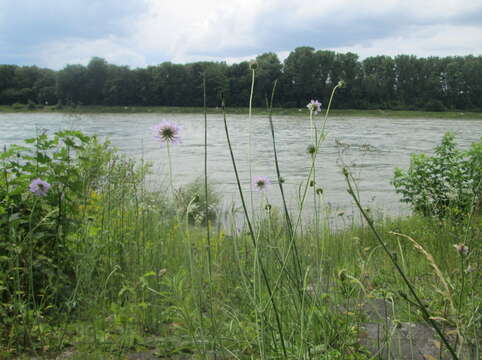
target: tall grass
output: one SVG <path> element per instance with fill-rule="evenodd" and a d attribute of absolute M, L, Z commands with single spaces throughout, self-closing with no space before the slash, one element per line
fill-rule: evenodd
<path fill-rule="evenodd" d="M 33 208 L 25 218 L 29 231 L 21 233 L 22 225 L 6 205 L 6 194 L 25 193 L 25 189 L 13 182 L 17 175 L 10 172 L 15 151 L 2 157 L 3 179 L 0 232 L 0 358 L 13 358 L 34 353 L 49 356 L 72 351 L 77 358 L 121 358 L 138 351 L 151 352 L 162 358 L 243 359 L 369 359 L 385 352 L 389 358 L 402 359 L 404 350 L 393 345 L 399 326 L 427 321 L 436 328 L 443 342 L 439 351 L 440 358 L 476 359 L 480 354 L 480 240 L 480 214 L 473 214 L 463 222 L 417 216 L 393 219 L 367 217 L 368 226 L 349 221 L 345 228 L 336 230 L 328 226 L 327 215 L 315 202 L 314 222 L 304 218 L 305 200 L 315 173 L 316 157 L 326 135 L 326 123 L 335 92 L 334 88 L 322 123 L 315 133 L 315 153 L 306 157 L 311 165 L 302 184 L 300 208 L 290 214 L 285 197 L 282 173 L 276 148 L 276 131 L 272 117 L 274 89 L 267 110 L 274 156 L 273 164 L 282 201 L 254 214 L 247 205 L 229 135 L 229 110 L 223 105 L 225 131 L 244 215 L 244 224 L 225 230 L 222 225 L 211 227 L 210 209 L 214 196 L 208 188 L 208 154 L 208 117 L 204 114 L 204 181 L 197 185 L 203 196 L 204 222 L 189 221 L 197 197 L 189 194 L 179 206 L 171 194 L 179 190 L 161 188 L 155 191 L 146 188 L 144 178 L 149 169 L 110 151 L 108 146 L 91 148 L 90 152 L 70 157 L 72 164 L 79 162 L 83 175 L 101 168 L 102 177 L 85 177 L 81 192 L 68 203 L 52 206 L 38 218 Z M 44 241 L 45 233 L 38 231 L 46 222 L 56 224 L 61 207 L 75 213 L 75 227 L 65 225 L 65 232 L 58 231 L 70 256 L 58 259 L 58 275 L 63 261 L 69 262 L 69 285 L 39 280 L 32 241 Z M 376 350 L 364 346 L 367 324 L 380 322 L 385 328 Z M 392 311 L 380 314 L 380 321 L 364 310 L 378 297 L 389 303 Z M 462 257 L 452 246 L 463 238 L 471 251 Z M 395 265 L 409 282 L 411 296 L 406 294 L 406 282 L 393 270 Z M 66 201 L 70 190 L 66 187 L 59 201 Z M 33 207 L 44 206 L 45 199 L 39 197 Z M 42 286 L 44 292 L 34 298 L 35 288 Z M 63 294 L 55 302 L 48 296 Z"/>

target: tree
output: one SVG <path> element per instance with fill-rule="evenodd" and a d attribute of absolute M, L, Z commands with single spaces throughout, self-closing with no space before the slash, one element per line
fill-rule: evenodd
<path fill-rule="evenodd" d="M 285 96 L 292 100 L 288 104 L 293 106 L 302 107 L 312 98 L 318 97 L 321 92 L 320 80 L 320 57 L 315 54 L 314 48 L 310 47 L 298 47 L 288 55 L 284 63 L 283 87 Z"/>
<path fill-rule="evenodd" d="M 266 106 L 266 98 L 270 99 L 274 81 L 281 78 L 282 73 L 281 71 L 283 67 L 278 57 L 275 53 L 264 53 L 256 58 L 257 67 L 255 73 L 256 77 L 255 82 L 255 89 L 254 106 Z"/>
<path fill-rule="evenodd" d="M 86 103 L 93 105 L 99 105 L 103 103 L 103 90 L 107 77 L 107 70 L 108 66 L 107 62 L 103 59 L 98 57 L 93 57 L 87 66 L 86 79 L 85 85 L 87 93 Z"/>
<path fill-rule="evenodd" d="M 85 103 L 88 99 L 87 92 L 86 79 L 87 69 L 82 65 L 67 65 L 64 69 L 60 70 L 57 76 L 57 83 L 56 87 L 57 97 L 61 102 L 71 104 Z"/>
<path fill-rule="evenodd" d="M 248 106 L 249 99 L 250 93 L 251 75 L 250 74 L 249 63 L 245 61 L 238 64 L 232 64 L 226 71 L 228 91 L 225 97 L 227 102 L 231 106 Z"/>
<path fill-rule="evenodd" d="M 394 99 L 395 83 L 395 65 L 393 59 L 387 56 L 378 56 L 374 57 L 368 57 L 362 62 L 363 74 L 364 78 L 363 83 L 363 97 L 365 101 L 365 107 L 376 108 L 389 108 Z"/>

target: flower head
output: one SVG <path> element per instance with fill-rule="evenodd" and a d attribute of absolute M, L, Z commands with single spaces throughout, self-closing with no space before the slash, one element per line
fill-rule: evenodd
<path fill-rule="evenodd" d="M 453 245 L 456 250 L 458 251 L 460 255 L 464 256 L 468 255 L 469 249 L 469 247 L 462 243 L 458 243 L 460 244 L 455 244 Z"/>
<path fill-rule="evenodd" d="M 176 124 L 172 122 L 166 120 L 152 127 L 153 136 L 157 139 L 162 143 L 169 143 L 176 144 L 180 143 L 180 137 L 179 135 L 180 131 L 180 127 Z"/>
<path fill-rule="evenodd" d="M 32 181 L 29 186 L 29 190 L 34 194 L 38 196 L 43 196 L 47 195 L 47 193 L 51 185 L 47 182 L 42 180 L 38 178 Z"/>
<path fill-rule="evenodd" d="M 271 182 L 267 176 L 257 176 L 253 178 L 253 185 L 257 191 L 267 191 L 268 186 L 272 183 Z"/>
<path fill-rule="evenodd" d="M 317 100 L 312 100 L 305 106 L 311 111 L 309 112 L 313 112 L 316 114 L 318 114 L 321 110 L 321 103 Z"/>

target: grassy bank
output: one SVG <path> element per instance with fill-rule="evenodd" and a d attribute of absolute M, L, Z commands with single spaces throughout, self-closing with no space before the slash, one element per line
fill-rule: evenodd
<path fill-rule="evenodd" d="M 48 113 L 52 112 L 67 113 L 117 113 L 121 114 L 138 113 L 190 114 L 203 114 L 203 108 L 199 107 L 176 107 L 154 106 L 82 106 L 74 108 L 66 107 L 59 109 L 54 106 L 45 106 L 41 108 L 16 107 L 8 106 L 0 106 L 0 113 L 29 112 L 44 112 Z M 341 117 L 365 117 L 388 118 L 423 118 L 446 119 L 475 119 L 482 120 L 482 112 L 465 112 L 457 111 L 437 112 L 394 110 L 370 110 L 346 109 L 344 110 L 336 109 L 330 111 L 330 116 Z M 306 116 L 306 109 L 286 108 L 273 108 L 273 115 Z M 228 112 L 232 114 L 248 114 L 248 108 L 228 108 Z M 264 108 L 253 109 L 253 114 L 258 115 L 267 115 L 267 110 Z M 222 114 L 221 108 L 208 108 L 208 114 Z"/>
<path fill-rule="evenodd" d="M 424 328 L 422 342 L 439 344 L 423 351 L 432 358 L 448 359 L 447 348 L 425 323 L 426 318 L 369 225 L 356 225 L 352 218 L 346 218 L 347 228 L 336 231 L 329 226 L 328 215 L 320 210 L 297 221 L 297 212 L 291 214 L 293 227 L 286 222 L 281 204 L 255 204 L 261 211 L 249 218 L 228 227 L 215 221 L 221 217 L 239 219 L 237 211 L 205 217 L 203 182 L 180 191 L 169 188 L 149 191 L 143 182 L 149 168 L 122 157 L 109 147 L 77 132 L 61 132 L 53 140 L 44 135 L 28 141 L 30 148 L 10 148 L 1 156 L 0 259 L 0 359 L 62 356 L 75 359 L 163 358 L 170 359 L 290 359 L 365 360 L 380 357 L 398 359 L 419 351 L 416 337 L 401 347 L 400 329 L 417 334 Z M 394 219 L 377 217 L 370 220 L 389 252 L 454 348 L 460 350 L 460 360 L 480 355 L 480 293 L 481 215 L 473 212 L 457 219 L 416 216 Z M 315 201 L 321 210 L 322 193 L 310 190 L 309 201 Z M 50 187 L 34 188 L 35 177 L 48 181 Z M 209 189 L 210 209 L 215 209 L 214 189 Z M 453 246 L 463 242 L 468 251 L 458 251 Z M 267 193 L 278 189 L 266 186 Z M 375 335 L 368 330 L 378 328 Z"/>

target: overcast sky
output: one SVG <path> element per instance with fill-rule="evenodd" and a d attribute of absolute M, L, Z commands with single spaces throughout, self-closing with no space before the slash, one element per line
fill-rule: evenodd
<path fill-rule="evenodd" d="M 302 0 L 0 0 L 0 64 L 35 65 L 57 69 L 69 64 L 87 64 L 92 55 L 102 57 L 111 63 L 140 67 L 168 61 L 182 63 L 204 60 L 235 62 L 250 59 L 264 52 L 276 52 L 282 60 L 297 46 L 311 46 L 317 49 L 329 49 L 341 52 L 352 51 L 364 57 L 379 55 L 413 54 L 419 56 L 482 55 L 482 0 L 476 0 Z"/>

